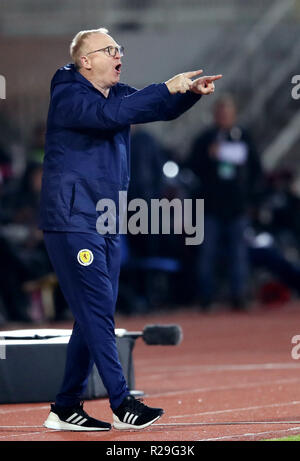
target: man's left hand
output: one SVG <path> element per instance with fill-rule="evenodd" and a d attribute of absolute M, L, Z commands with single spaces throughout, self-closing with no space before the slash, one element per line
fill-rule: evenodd
<path fill-rule="evenodd" d="M 218 80 L 223 77 L 220 73 L 219 75 L 207 76 L 201 77 L 193 81 L 192 85 L 191 85 L 189 90 L 197 94 L 207 95 L 213 93 L 215 88 L 214 81 Z"/>

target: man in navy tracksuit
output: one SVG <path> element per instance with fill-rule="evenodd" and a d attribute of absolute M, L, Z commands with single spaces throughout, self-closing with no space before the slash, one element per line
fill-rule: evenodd
<path fill-rule="evenodd" d="M 117 296 L 120 265 L 120 244 L 118 235 L 101 235 L 97 232 L 96 223 L 99 214 L 96 210 L 97 201 L 104 198 L 112 199 L 117 207 L 119 191 L 126 191 L 129 183 L 129 133 L 131 124 L 174 119 L 187 110 L 203 95 L 214 92 L 214 82 L 222 76 L 202 77 L 192 81 L 192 77 L 199 75 L 203 71 L 198 71 L 177 75 L 165 83 L 151 85 L 139 91 L 127 85 L 119 83 L 123 50 L 104 29 L 78 32 L 71 45 L 71 56 L 74 63 L 59 69 L 52 79 L 50 104 L 48 118 L 41 203 L 41 214 L 40 225 L 44 232 L 45 243 L 62 290 L 75 319 L 74 327 L 68 347 L 65 373 L 62 385 L 44 425 L 49 428 L 64 430 L 109 430 L 112 425 L 90 417 L 83 409 L 81 399 L 91 368 L 95 363 L 108 394 L 113 415 L 114 427 L 118 429 L 142 429 L 157 420 L 163 413 L 162 409 L 149 407 L 130 396 L 119 360 L 114 333 L 114 313 Z"/>

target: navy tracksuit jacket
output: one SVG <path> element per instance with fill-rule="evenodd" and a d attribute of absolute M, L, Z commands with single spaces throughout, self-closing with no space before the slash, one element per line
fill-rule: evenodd
<path fill-rule="evenodd" d="M 51 95 L 47 126 L 46 143 L 41 199 L 40 226 L 44 231 L 45 243 L 62 290 L 75 318 L 75 323 L 68 348 L 66 368 L 62 387 L 56 399 L 56 405 L 70 406 L 79 402 L 92 367 L 95 362 L 108 394 L 112 410 L 117 408 L 129 391 L 126 384 L 118 357 L 114 332 L 114 313 L 117 296 L 120 265 L 120 253 L 119 236 L 102 236 L 97 233 L 96 222 L 99 214 L 96 210 L 96 204 L 100 199 L 107 198 L 114 200 L 117 209 L 119 191 L 127 190 L 129 182 L 130 158 L 130 125 L 162 120 L 172 120 L 190 108 L 201 96 L 191 93 L 171 95 L 164 83 L 150 85 L 141 90 L 119 83 L 112 87 L 107 98 L 77 71 L 72 64 L 59 69 L 51 81 Z"/>

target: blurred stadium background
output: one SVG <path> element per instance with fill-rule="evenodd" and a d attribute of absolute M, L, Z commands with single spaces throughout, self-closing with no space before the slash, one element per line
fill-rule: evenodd
<path fill-rule="evenodd" d="M 204 68 L 205 74 L 222 73 L 224 77 L 218 84 L 215 96 L 205 98 L 184 116 L 172 122 L 147 125 L 143 129 L 157 144 L 164 160 L 171 160 L 179 164 L 179 174 L 173 178 L 162 176 L 164 191 L 184 197 L 192 196 L 194 177 L 185 165 L 195 138 L 213 123 L 213 105 L 219 95 L 230 93 L 237 103 L 238 122 L 250 132 L 263 167 L 265 183 L 258 202 L 251 209 L 251 228 L 257 226 L 255 236 L 261 237 L 254 245 L 266 245 L 275 241 L 280 257 L 261 269 L 252 268 L 248 289 L 251 301 L 282 303 L 299 296 L 297 286 L 300 281 L 300 164 L 299 160 L 300 138 L 300 101 L 292 97 L 292 77 L 299 74 L 300 50 L 300 1 L 244 0 L 88 0 L 1 0 L 0 33 L 1 74 L 6 78 L 6 99 L 0 101 L 1 189 L 1 253 L 6 263 L 1 266 L 1 322 L 58 320 L 67 316 L 63 300 L 56 287 L 42 249 L 41 237 L 36 230 L 36 216 L 40 176 L 39 166 L 43 156 L 43 138 L 49 100 L 49 83 L 56 69 L 70 61 L 68 50 L 71 39 L 80 30 L 106 26 L 117 41 L 125 47 L 121 80 L 139 89 L 153 82 L 161 82 L 180 72 Z M 121 278 L 119 310 L 126 314 L 142 312 L 161 306 L 194 305 L 193 287 L 196 283 L 194 249 L 178 250 L 177 241 L 163 246 L 166 254 L 154 253 L 136 238 L 136 243 L 124 246 L 124 271 Z M 137 255 L 146 275 L 141 282 L 132 268 L 132 254 Z M 217 274 L 221 302 L 223 300 L 224 274 Z M 149 256 L 165 257 L 159 261 L 149 261 Z M 186 285 L 177 292 L 179 280 Z M 146 272 L 155 268 L 155 274 Z"/>

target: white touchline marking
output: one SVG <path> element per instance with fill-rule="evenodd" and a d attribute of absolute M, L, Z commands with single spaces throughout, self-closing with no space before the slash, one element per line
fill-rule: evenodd
<path fill-rule="evenodd" d="M 269 431 L 253 433 L 248 433 L 224 436 L 220 437 L 203 439 L 197 440 L 200 441 L 216 441 L 220 440 L 236 438 L 247 437 L 252 436 L 250 437 L 271 434 L 276 434 L 289 432 L 294 431 L 298 431 L 300 430 L 300 426 L 296 426 L 298 427 L 285 429 L 283 430 Z"/>
<path fill-rule="evenodd" d="M 244 411 L 255 410 L 265 408 L 269 408 L 294 405 L 299 405 L 300 401 L 290 401 L 292 402 L 279 403 L 269 404 L 257 406 L 244 407 L 240 408 L 235 408 L 220 410 L 195 413 L 182 415 L 169 416 L 170 419 L 181 418 L 195 416 L 208 415 L 212 415 L 226 413 L 230 413 L 238 411 Z"/>
<path fill-rule="evenodd" d="M 280 384 L 295 383 L 300 381 L 300 379 L 294 378 L 289 379 L 285 379 L 274 381 L 251 382 L 249 383 L 233 385 L 224 386 L 208 387 L 181 390 L 158 393 L 151 393 L 146 396 L 153 398 L 170 396 L 177 395 L 188 394 L 190 393 L 207 392 L 224 390 L 239 389 L 253 387 L 260 387 L 268 385 L 275 385 Z"/>
<path fill-rule="evenodd" d="M 12 437 L 28 436 L 30 435 L 41 434 L 57 432 L 56 430 L 45 430 L 47 431 L 30 432 L 26 433 L 14 434 L 4 436 L 0 436 L 0 439 L 6 439 Z"/>
<path fill-rule="evenodd" d="M 15 409 L 3 410 L 0 409 L 0 414 L 7 414 L 23 412 L 34 411 L 42 410 L 47 409 L 50 411 L 50 406 L 48 405 L 46 406 L 44 405 L 42 406 L 28 407 Z M 15 407 L 15 404 L 14 405 Z"/>
<path fill-rule="evenodd" d="M 279 425 L 283 426 L 288 425 L 300 425 L 300 420 L 290 421 L 255 421 L 252 420 L 248 421 L 239 421 L 205 422 L 194 422 L 172 423 L 156 423 L 152 425 L 158 427 L 187 427 L 206 426 L 204 427 L 213 426 L 249 426 L 249 425 L 253 426 L 260 425 L 258 426 Z"/>
<path fill-rule="evenodd" d="M 178 366 L 178 365 L 162 367 L 148 367 L 143 371 L 143 375 L 149 374 L 151 378 L 156 378 L 159 373 L 167 373 L 171 372 L 176 373 L 187 373 L 185 374 L 193 373 L 196 371 L 200 371 L 203 373 L 213 372 L 234 371 L 243 371 L 270 370 L 293 369 L 300 369 L 300 365 L 297 363 L 264 363 L 262 364 L 238 364 L 216 365 L 192 365 Z M 152 374 L 154 370 L 156 374 Z"/>
<path fill-rule="evenodd" d="M 9 428 L 7 429 L 16 428 L 16 429 L 23 428 L 37 428 L 41 429 L 43 427 L 40 425 L 2 425 L 1 424 L 0 429 L 5 429 Z"/>

